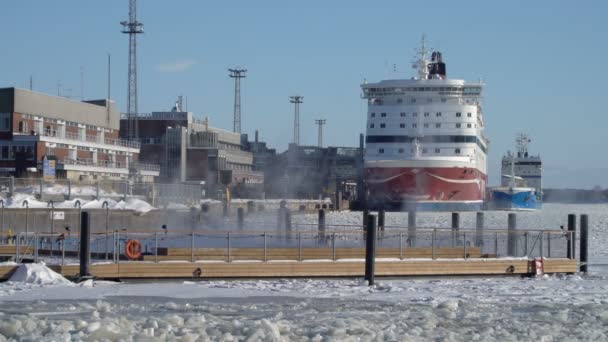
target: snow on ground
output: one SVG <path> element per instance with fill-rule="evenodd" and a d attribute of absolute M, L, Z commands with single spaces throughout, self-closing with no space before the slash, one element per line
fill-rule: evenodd
<path fill-rule="evenodd" d="M 608 269 L 605 249 L 608 238 L 608 206 L 580 206 L 546 205 L 540 214 L 524 213 L 517 217 L 519 226 L 556 228 L 565 223 L 565 215 L 571 212 L 590 214 L 592 266 L 590 275 L 548 276 L 536 278 L 503 277 L 483 278 L 444 277 L 439 278 L 389 279 L 377 278 L 375 286 L 369 287 L 360 279 L 303 279 L 191 281 L 114 283 L 89 281 L 77 286 L 66 284 L 38 285 L 14 282 L 0 283 L 0 337 L 28 340 L 144 340 L 226 341 L 235 340 L 266 341 L 423 341 L 430 340 L 453 341 L 571 341 L 608 340 Z M 449 214 L 419 214 L 419 222 L 449 226 Z M 503 227 L 507 213 L 486 213 L 486 221 L 489 227 Z M 355 221 L 361 213 L 331 213 L 327 218 L 339 223 Z M 389 224 L 402 222 L 403 216 L 390 213 L 388 217 Z M 463 226 L 472 226 L 475 216 L 463 214 Z"/>

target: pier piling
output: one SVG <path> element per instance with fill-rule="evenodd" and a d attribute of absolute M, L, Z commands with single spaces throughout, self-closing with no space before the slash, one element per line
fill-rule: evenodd
<path fill-rule="evenodd" d="M 483 240 L 484 220 L 484 213 L 482 212 L 477 212 L 476 217 L 476 231 L 475 246 L 478 247 L 482 247 L 483 245 Z"/>
<path fill-rule="evenodd" d="M 568 223 L 567 228 L 568 232 L 567 253 L 567 259 L 571 259 L 575 258 L 575 252 L 576 230 L 576 215 L 574 214 L 569 214 L 568 217 Z"/>
<path fill-rule="evenodd" d="M 374 285 L 375 259 L 376 237 L 376 218 L 374 215 L 370 215 L 367 217 L 366 236 L 365 265 L 365 280 L 367 280 L 369 286 Z"/>
<path fill-rule="evenodd" d="M 239 229 L 243 229 L 244 225 L 244 208 L 240 208 L 240 206 L 237 210 L 237 224 Z"/>
<path fill-rule="evenodd" d="M 580 272 L 588 273 L 588 243 L 589 239 L 588 230 L 588 215 L 584 214 L 580 216 Z"/>
<path fill-rule="evenodd" d="M 412 210 L 408 212 L 408 236 L 409 246 L 411 247 L 415 247 L 416 245 L 416 212 Z"/>
<path fill-rule="evenodd" d="M 460 217 L 459 213 L 452 213 L 452 223 L 451 227 L 452 229 L 451 233 L 452 243 L 452 247 L 456 247 L 456 241 L 457 241 L 459 237 Z"/>
<path fill-rule="evenodd" d="M 516 231 L 517 227 L 516 214 L 514 213 L 509 213 L 508 216 L 507 251 L 507 256 L 513 257 L 517 255 L 516 246 L 517 240 Z"/>
<path fill-rule="evenodd" d="M 81 212 L 80 220 L 81 218 L 80 227 L 80 247 L 79 249 L 80 253 L 79 257 L 80 261 L 80 277 L 86 277 L 90 276 L 90 220 L 89 211 Z"/>
<path fill-rule="evenodd" d="M 384 230 L 385 226 L 385 214 L 386 214 L 385 210 L 381 209 L 383 210 L 379 210 L 378 215 L 378 224 L 377 224 L 379 229 Z"/>

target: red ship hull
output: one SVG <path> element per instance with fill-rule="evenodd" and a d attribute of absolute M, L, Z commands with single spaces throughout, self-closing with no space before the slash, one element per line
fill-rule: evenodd
<path fill-rule="evenodd" d="M 444 201 L 454 202 L 481 201 L 485 199 L 487 175 L 474 168 L 452 167 L 454 168 L 436 167 L 427 168 L 423 167 L 373 167 L 366 168 L 365 175 L 370 200 L 377 202 L 405 202 L 428 201 L 440 202 Z"/>

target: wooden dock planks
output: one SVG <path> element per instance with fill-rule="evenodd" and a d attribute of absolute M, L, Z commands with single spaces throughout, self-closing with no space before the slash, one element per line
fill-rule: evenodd
<path fill-rule="evenodd" d="M 223 262 L 162 262 L 158 263 L 144 262 L 122 262 L 118 264 L 112 263 L 91 265 L 91 271 L 94 276 L 101 279 L 147 279 L 180 278 L 205 279 L 220 278 L 271 278 L 294 277 L 361 277 L 364 273 L 364 261 L 319 261 L 299 262 L 295 261 L 277 262 L 235 262 L 231 263 Z M 519 259 L 470 259 L 466 260 L 422 260 L 376 261 L 376 276 L 441 276 L 464 275 L 520 275 L 533 274 L 532 261 Z M 565 259 L 545 259 L 545 273 L 575 273 L 577 269 L 577 260 Z M 78 277 L 79 265 L 52 265 L 52 269 L 68 277 Z M 8 279 L 17 266 L 0 266 L 0 280 Z"/>

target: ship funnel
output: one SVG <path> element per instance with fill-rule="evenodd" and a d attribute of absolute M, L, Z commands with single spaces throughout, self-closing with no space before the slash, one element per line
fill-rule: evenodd
<path fill-rule="evenodd" d="M 446 79 L 446 66 L 442 59 L 442 53 L 437 51 L 432 53 L 431 60 L 428 66 L 429 72 L 428 79 Z"/>

